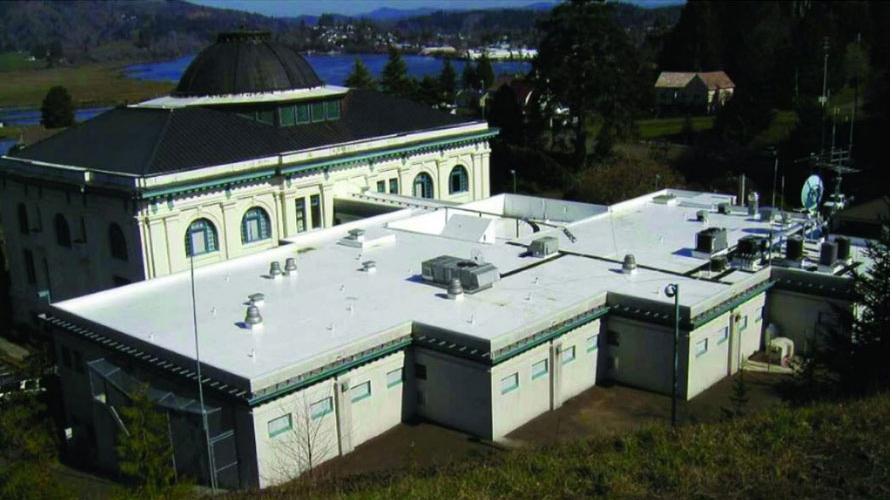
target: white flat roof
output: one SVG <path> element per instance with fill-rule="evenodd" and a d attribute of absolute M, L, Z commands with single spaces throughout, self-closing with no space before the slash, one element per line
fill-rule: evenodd
<path fill-rule="evenodd" d="M 441 212 L 467 217 L 459 210 L 444 207 L 436 210 L 404 210 L 296 237 L 279 248 L 195 270 L 196 311 L 202 362 L 248 382 L 253 391 L 409 333 L 413 322 L 444 330 L 496 349 L 525 337 L 533 327 L 547 327 L 580 312 L 603 304 L 608 292 L 669 304 L 662 290 L 671 282 L 682 284 L 681 305 L 690 307 L 718 301 L 747 282 L 741 277 L 734 285 L 679 275 L 706 262 L 678 252 L 691 247 L 702 224 L 691 221 L 697 210 L 686 206 L 657 205 L 644 196 L 605 212 L 595 205 L 587 214 L 582 204 L 567 205 L 586 218 L 566 223 L 578 240 L 573 244 L 559 231 L 546 228 L 535 235 L 558 235 L 562 249 L 587 255 L 559 255 L 546 261 L 527 255 L 524 246 L 532 237 L 500 238 L 494 243 L 478 243 L 478 231 L 471 231 L 474 241 L 463 240 L 461 232 L 450 237 L 424 233 L 415 221 L 436 220 L 443 227 Z M 57 303 L 57 308 L 165 350 L 195 359 L 190 273 L 184 272 Z M 457 301 L 446 299 L 444 290 L 421 281 L 421 262 L 442 255 L 482 259 L 496 266 L 504 277 L 492 287 Z M 711 214 L 710 224 L 729 228 L 729 245 L 745 234 L 756 234 L 769 226 L 744 216 Z M 363 251 L 339 243 L 350 228 L 365 227 L 369 238 L 392 234 L 395 242 Z M 263 328 L 254 332 L 242 327 L 249 294 L 264 293 Z M 490 203 L 467 204 L 507 212 L 519 205 L 534 206 L 534 198 L 503 195 Z M 271 260 L 283 263 L 288 256 L 297 259 L 298 277 L 266 278 Z M 607 259 L 621 260 L 625 253 L 634 253 L 641 268 L 633 275 L 623 274 L 620 265 Z M 375 260 L 378 269 L 372 274 L 360 270 L 365 260 Z M 685 195 L 689 200 L 716 201 L 713 195 Z M 561 213 L 559 201 L 548 200 L 551 209 Z M 515 226 L 514 220 L 500 219 L 507 230 Z"/>

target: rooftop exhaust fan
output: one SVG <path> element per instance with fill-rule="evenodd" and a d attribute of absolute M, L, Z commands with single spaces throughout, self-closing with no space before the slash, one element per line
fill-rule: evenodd
<path fill-rule="evenodd" d="M 631 254 L 627 254 L 624 258 L 622 265 L 622 270 L 624 274 L 634 274 L 637 270 L 637 263 L 635 257 Z"/>
<path fill-rule="evenodd" d="M 254 330 L 262 326 L 263 320 L 259 308 L 255 305 L 248 305 L 244 322 L 246 328 Z"/>
<path fill-rule="evenodd" d="M 285 274 L 289 276 L 295 276 L 297 273 L 296 258 L 290 257 L 286 259 L 285 266 Z"/>
<path fill-rule="evenodd" d="M 269 276 L 274 279 L 282 276 L 283 274 L 280 263 L 277 261 L 271 261 L 269 271 Z"/>
<path fill-rule="evenodd" d="M 447 291 L 447 297 L 452 300 L 459 300 L 463 298 L 464 292 L 461 282 L 460 278 L 453 278 L 450 282 Z"/>

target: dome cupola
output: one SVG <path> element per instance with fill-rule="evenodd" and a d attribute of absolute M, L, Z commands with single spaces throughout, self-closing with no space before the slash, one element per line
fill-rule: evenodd
<path fill-rule="evenodd" d="M 242 31 L 219 34 L 216 42 L 199 53 L 188 67 L 171 95 L 175 97 L 195 97 L 261 93 L 313 88 L 324 85 L 308 62 L 292 48 L 273 42 L 269 32 Z"/>

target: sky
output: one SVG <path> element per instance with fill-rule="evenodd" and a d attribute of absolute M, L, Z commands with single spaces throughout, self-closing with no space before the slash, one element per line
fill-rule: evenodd
<path fill-rule="evenodd" d="M 558 0 L 188 0 L 193 3 L 207 6 L 247 11 L 275 17 L 295 17 L 301 15 L 318 15 L 322 13 L 335 13 L 347 15 L 363 14 L 383 7 L 401 9 L 429 8 L 442 9 L 463 9 L 513 7 L 520 7 L 535 3 L 545 2 L 556 3 Z M 629 2 L 646 7 L 665 5 L 676 5 L 684 2 L 684 0 L 633 0 Z"/>

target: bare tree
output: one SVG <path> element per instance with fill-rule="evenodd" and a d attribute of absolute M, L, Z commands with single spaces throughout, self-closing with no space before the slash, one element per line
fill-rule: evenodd
<path fill-rule="evenodd" d="M 311 480 L 315 479 L 314 468 L 337 452 L 337 437 L 336 424 L 331 421 L 335 417 L 333 396 L 327 396 L 316 401 L 305 391 L 294 401 L 280 404 L 281 414 L 291 416 L 291 428 L 273 437 L 271 441 L 273 456 L 270 466 L 271 476 L 270 481 L 275 483 L 287 480 L 306 473 Z M 330 408 L 314 408 L 314 403 L 318 403 L 330 397 Z"/>

